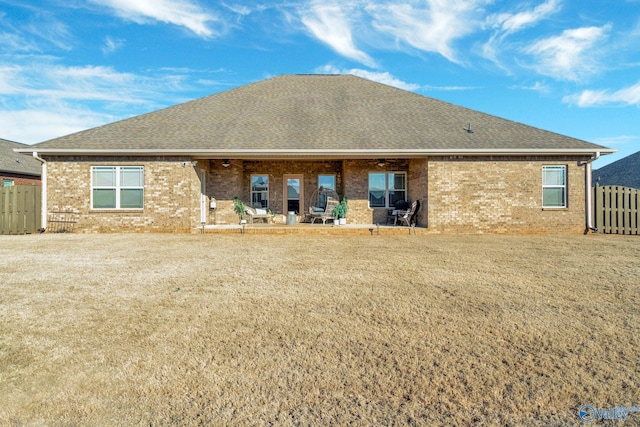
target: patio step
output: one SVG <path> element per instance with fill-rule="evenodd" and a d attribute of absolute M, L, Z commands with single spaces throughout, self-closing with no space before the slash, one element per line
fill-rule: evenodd
<path fill-rule="evenodd" d="M 372 224 L 352 224 L 336 226 L 327 224 L 305 224 L 283 225 L 278 224 L 272 225 L 260 224 L 242 226 L 238 225 L 207 225 L 195 228 L 193 233 L 212 234 L 287 234 L 310 235 L 417 235 L 427 235 L 427 229 L 422 227 L 387 226 Z"/>

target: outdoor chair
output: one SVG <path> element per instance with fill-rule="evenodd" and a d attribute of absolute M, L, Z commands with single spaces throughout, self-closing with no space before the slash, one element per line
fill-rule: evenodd
<path fill-rule="evenodd" d="M 328 219 L 334 219 L 332 211 L 338 204 L 338 200 L 332 197 L 327 197 L 325 207 L 321 210 L 316 207 L 310 207 L 309 210 L 310 219 L 312 224 L 315 223 L 315 219 L 321 219 L 324 225 Z"/>
<path fill-rule="evenodd" d="M 403 200 L 399 200 L 394 203 L 394 208 L 388 210 L 387 215 L 386 224 L 392 223 L 395 225 L 397 222 L 397 216 L 400 212 L 405 213 L 403 212 L 409 210 L 410 205 L 407 201 Z"/>
<path fill-rule="evenodd" d="M 404 225 L 408 226 L 415 225 L 417 217 L 416 215 L 420 207 L 420 203 L 418 199 L 411 204 L 410 210 L 406 211 L 399 211 L 396 217 L 396 222 L 394 225 L 399 221 L 400 225 Z"/>
<path fill-rule="evenodd" d="M 264 219 L 267 224 L 271 223 L 272 215 L 268 213 L 267 209 L 259 208 L 254 208 L 246 205 L 245 210 L 249 217 L 249 224 L 253 224 L 255 219 Z"/>

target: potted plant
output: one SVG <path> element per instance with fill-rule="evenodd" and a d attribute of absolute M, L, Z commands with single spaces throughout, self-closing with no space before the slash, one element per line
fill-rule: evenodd
<path fill-rule="evenodd" d="M 340 224 L 345 226 L 346 222 L 346 215 L 348 211 L 348 200 L 346 196 L 345 195 L 340 203 L 341 208 Z"/>
<path fill-rule="evenodd" d="M 332 215 L 334 219 L 334 225 L 339 225 L 340 221 L 340 220 L 344 215 L 343 210 L 343 206 L 340 202 L 333 208 L 332 213 Z"/>
<path fill-rule="evenodd" d="M 234 210 L 236 214 L 238 214 L 240 220 L 240 224 L 246 224 L 246 207 L 244 203 L 240 198 L 236 196 L 233 201 L 234 205 Z"/>
<path fill-rule="evenodd" d="M 268 208 L 267 209 L 267 215 L 268 213 L 271 217 L 270 221 L 271 223 L 275 223 L 276 221 L 276 214 L 272 209 Z"/>

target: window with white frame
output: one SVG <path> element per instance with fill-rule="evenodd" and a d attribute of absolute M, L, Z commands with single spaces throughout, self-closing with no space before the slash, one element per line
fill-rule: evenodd
<path fill-rule="evenodd" d="M 542 166 L 542 202 L 543 208 L 563 208 L 567 207 L 567 190 L 566 167 L 567 166 L 561 165 Z"/>
<path fill-rule="evenodd" d="M 398 200 L 406 200 L 407 189 L 406 186 L 406 172 L 371 172 L 369 175 L 369 203 L 370 207 L 374 208 L 378 207 L 383 208 L 392 208 Z"/>
<path fill-rule="evenodd" d="M 91 203 L 92 209 L 142 209 L 144 197 L 144 167 L 140 166 L 93 166 L 91 169 L 91 189 L 92 187 Z"/>
<path fill-rule="evenodd" d="M 252 207 L 269 208 L 269 179 L 268 175 L 251 175 L 251 203 Z"/>

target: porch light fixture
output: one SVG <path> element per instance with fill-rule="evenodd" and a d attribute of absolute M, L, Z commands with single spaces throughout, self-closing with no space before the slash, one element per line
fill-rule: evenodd
<path fill-rule="evenodd" d="M 377 165 L 380 167 L 384 167 L 386 164 L 386 160 L 384 159 L 378 159 Z"/>
<path fill-rule="evenodd" d="M 222 164 L 223 167 L 228 168 L 231 164 L 229 160 L 227 159 L 223 159 Z"/>

